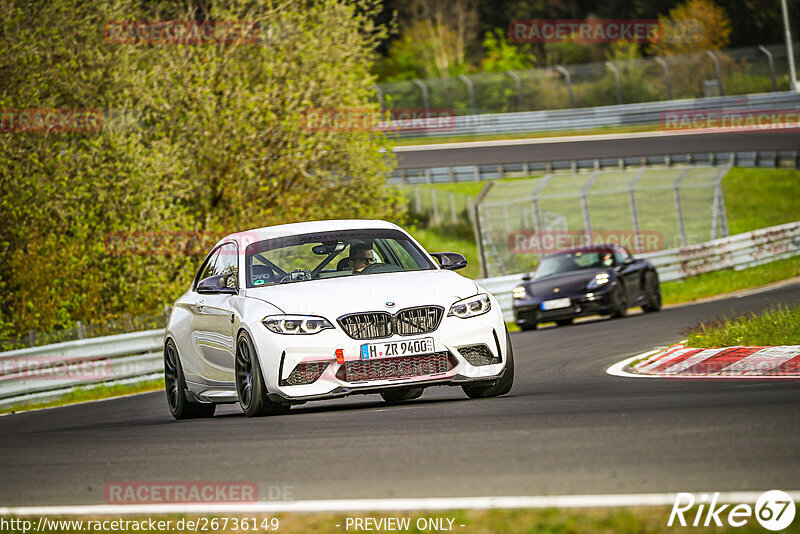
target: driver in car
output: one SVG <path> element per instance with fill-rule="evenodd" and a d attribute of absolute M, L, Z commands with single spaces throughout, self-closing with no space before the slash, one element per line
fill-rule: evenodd
<path fill-rule="evenodd" d="M 371 245 L 364 243 L 357 243 L 350 246 L 349 266 L 350 266 L 354 273 L 362 272 L 368 266 L 376 263 Z"/>

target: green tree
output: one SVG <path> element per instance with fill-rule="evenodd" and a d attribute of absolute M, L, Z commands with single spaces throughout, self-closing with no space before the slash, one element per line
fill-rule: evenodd
<path fill-rule="evenodd" d="M 229 232 L 272 224 L 321 218 L 370 217 L 394 219 L 403 216 L 400 196 L 384 184 L 393 163 L 380 149 L 388 144 L 384 135 L 372 132 L 332 132 L 311 128 L 305 117 L 308 109 L 354 108 L 377 111 L 369 68 L 374 48 L 386 31 L 372 23 L 377 5 L 370 1 L 322 0 L 311 5 L 299 0 L 231 1 L 224 6 L 200 1 L 143 3 L 132 0 L 59 0 L 34 4 L 17 0 L 0 5 L 0 109 L 61 108 L 102 110 L 106 120 L 100 132 L 0 132 L 0 329 L 0 337 L 67 326 L 76 320 L 99 322 L 124 314 L 156 313 L 185 289 L 204 250 L 145 250 L 143 254 L 118 254 L 109 248 L 109 235 L 195 233 L 215 239 Z M 255 21 L 258 25 L 258 39 L 192 45 L 108 42 L 103 33 L 108 22 L 121 20 Z"/>
<path fill-rule="evenodd" d="M 731 27 L 730 20 L 724 9 L 716 4 L 711 0 L 688 0 L 670 10 L 668 16 L 659 15 L 659 20 L 664 30 L 663 38 L 650 44 L 648 50 L 649 54 L 666 56 L 696 52 L 706 50 L 719 50 L 726 47 L 730 43 Z"/>
<path fill-rule="evenodd" d="M 486 72 L 501 72 L 532 69 L 537 61 L 530 45 L 524 45 L 520 46 L 510 42 L 504 29 L 497 28 L 490 32 L 486 32 L 483 43 L 486 53 L 481 63 L 481 69 Z"/>

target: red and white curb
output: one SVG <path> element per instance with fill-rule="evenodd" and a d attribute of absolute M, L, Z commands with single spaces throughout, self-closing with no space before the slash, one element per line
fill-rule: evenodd
<path fill-rule="evenodd" d="M 800 378 L 800 345 L 788 346 L 750 347 L 741 346 L 707 349 L 690 348 L 679 342 L 673 346 L 659 348 L 624 360 L 613 365 L 606 370 L 608 374 L 615 376 L 646 378 L 672 378 L 677 379 L 718 378 L 795 379 Z"/>

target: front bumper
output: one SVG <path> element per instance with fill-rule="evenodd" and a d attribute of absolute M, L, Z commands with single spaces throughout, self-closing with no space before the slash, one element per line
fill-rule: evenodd
<path fill-rule="evenodd" d="M 613 307 L 611 286 L 602 292 L 591 292 L 570 296 L 571 303 L 569 307 L 546 311 L 541 309 L 542 302 L 549 299 L 536 298 L 516 299 L 513 304 L 513 311 L 516 325 L 528 325 L 599 314 L 602 315 L 611 313 Z M 559 298 L 555 295 L 548 298 Z"/>
<path fill-rule="evenodd" d="M 339 327 L 312 335 L 282 335 L 269 332 L 265 328 L 251 336 L 255 344 L 268 391 L 272 399 L 296 402 L 341 397 L 353 394 L 376 393 L 389 388 L 406 387 L 424 387 L 436 385 L 455 385 L 469 382 L 490 380 L 501 376 L 505 366 L 508 349 L 504 323 L 499 306 L 495 301 L 490 312 L 484 315 L 466 319 L 444 316 L 438 328 L 432 333 L 407 336 L 394 335 L 390 338 L 375 340 L 357 340 L 351 338 Z M 426 337 L 434 338 L 434 354 L 443 355 L 448 364 L 426 367 L 422 364 L 414 369 L 432 369 L 436 371 L 408 376 L 409 362 L 399 363 L 400 357 L 381 357 L 361 360 L 361 345 L 366 343 L 396 341 L 410 341 Z M 326 367 L 320 376 L 311 383 L 295 385 L 287 383 L 298 364 L 320 363 Z M 492 358 L 477 359 L 465 348 L 485 345 L 482 353 Z M 381 373 L 363 371 L 367 367 L 377 366 L 383 370 L 390 369 L 389 378 L 380 378 Z M 343 355 L 343 363 L 337 363 L 337 348 Z M 347 365 L 350 373 L 344 372 Z M 418 359 L 424 360 L 425 354 Z"/>

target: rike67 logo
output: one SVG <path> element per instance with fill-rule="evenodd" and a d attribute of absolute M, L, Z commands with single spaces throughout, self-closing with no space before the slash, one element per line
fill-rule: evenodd
<path fill-rule="evenodd" d="M 698 501 L 692 493 L 678 493 L 668 520 L 667 526 L 671 527 L 677 523 L 681 526 L 708 527 L 729 525 L 733 527 L 741 527 L 745 525 L 754 517 L 763 528 L 772 531 L 779 531 L 788 527 L 795 518 L 795 504 L 791 496 L 785 492 L 778 490 L 770 490 L 759 496 L 754 507 L 748 504 L 719 504 L 720 493 L 714 493 L 709 502 L 709 494 L 702 494 Z M 691 510 L 697 504 L 696 511 Z"/>

